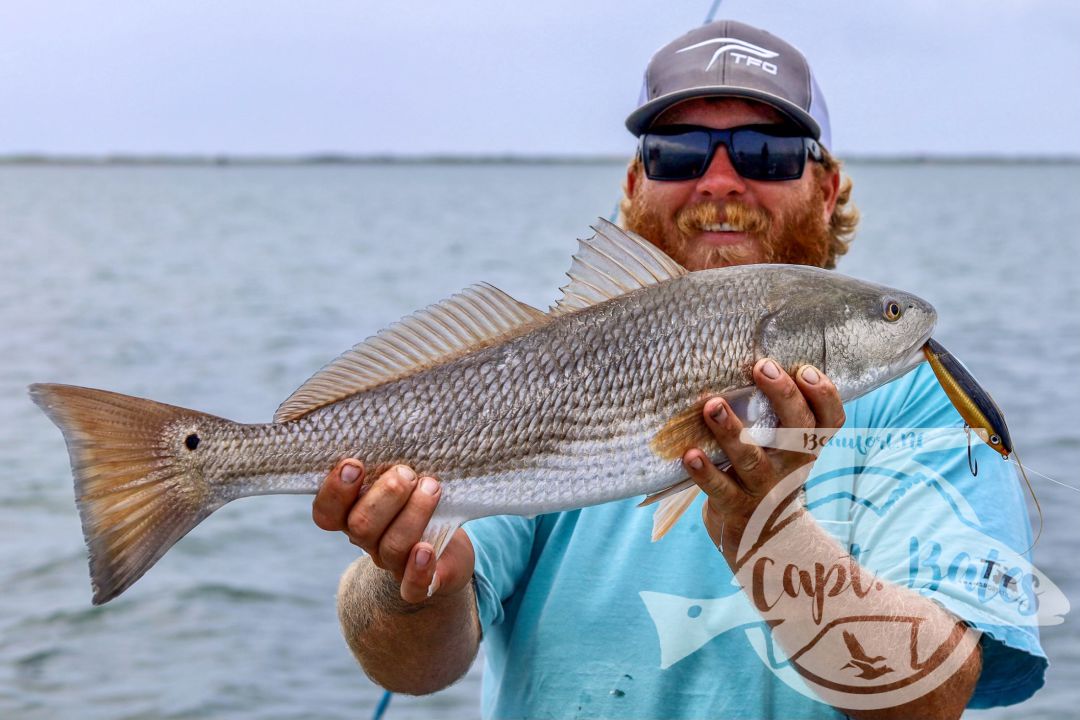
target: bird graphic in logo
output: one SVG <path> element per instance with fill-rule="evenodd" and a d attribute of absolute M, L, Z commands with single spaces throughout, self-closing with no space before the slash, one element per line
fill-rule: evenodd
<path fill-rule="evenodd" d="M 855 676 L 864 679 L 873 680 L 894 670 L 887 665 L 878 666 L 878 664 L 885 660 L 885 656 L 869 657 L 855 635 L 851 632 L 845 630 L 842 634 L 844 642 L 851 656 L 851 660 L 840 669 L 853 668 L 861 671 Z"/>

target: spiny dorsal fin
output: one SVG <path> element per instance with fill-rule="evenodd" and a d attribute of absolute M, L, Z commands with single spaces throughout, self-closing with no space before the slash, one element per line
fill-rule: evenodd
<path fill-rule="evenodd" d="M 571 282 L 562 288 L 563 295 L 549 313 L 554 316 L 564 315 L 619 296 L 636 289 L 685 275 L 689 272 L 639 235 L 624 230 L 602 218 L 592 228 L 596 234 L 587 240 L 580 240 L 568 274 Z"/>
<path fill-rule="evenodd" d="M 274 422 L 287 422 L 348 396 L 415 373 L 532 328 L 550 320 L 543 312 L 516 300 L 491 285 L 480 282 L 449 298 L 412 314 L 345 352 L 309 379 L 277 409 Z"/>

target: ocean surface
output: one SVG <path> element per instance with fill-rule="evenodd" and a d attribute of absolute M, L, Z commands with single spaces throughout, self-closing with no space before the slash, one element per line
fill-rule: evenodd
<path fill-rule="evenodd" d="M 195 530 L 126 594 L 102 608 L 91 607 L 85 554 L 63 438 L 25 394 L 29 382 L 50 381 L 109 388 L 248 422 L 267 421 L 283 399 L 326 361 L 391 321 L 477 281 L 488 281 L 530 304 L 545 307 L 555 299 L 577 237 L 613 209 L 624 169 L 619 165 L 423 165 L 248 167 L 0 167 L 0 718 L 368 718 L 382 694 L 358 669 L 339 634 L 333 598 L 339 573 L 357 554 L 344 537 L 318 530 L 310 521 L 310 496 L 259 497 L 231 503 Z M 865 215 L 861 232 L 840 270 L 912 291 L 935 303 L 941 316 L 937 337 L 972 369 L 1004 409 L 1024 464 L 1063 483 L 1079 487 L 1080 274 L 1077 261 L 1080 238 L 1080 165 L 854 164 L 855 196 Z M 1080 492 L 1032 475 L 1046 519 L 1035 562 L 1077 606 L 1080 601 L 1077 534 Z M 1043 629 L 1043 642 L 1052 662 L 1045 687 L 1021 709 L 969 713 L 970 718 L 1063 717 L 1080 708 L 1080 621 L 1073 612 L 1062 625 Z M 386 718 L 477 717 L 480 665 L 447 691 L 423 698 L 395 697 Z"/>

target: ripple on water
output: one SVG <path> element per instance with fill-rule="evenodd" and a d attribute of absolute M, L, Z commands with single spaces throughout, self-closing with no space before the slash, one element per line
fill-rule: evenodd
<path fill-rule="evenodd" d="M 34 564 L 29 567 L 18 570 L 6 576 L 5 582 L 11 585 L 19 584 L 41 578 L 50 578 L 60 574 L 65 574 L 77 567 L 84 567 L 87 561 L 87 556 L 84 551 L 67 553 L 62 556 L 49 559 Z"/>
<path fill-rule="evenodd" d="M 228 584 L 207 582 L 198 584 L 181 590 L 176 596 L 176 602 L 184 604 L 194 601 L 220 601 L 228 603 L 249 604 L 284 603 L 297 606 L 308 607 L 319 605 L 316 601 L 296 594 L 266 591 L 250 587 L 233 586 Z"/>
<path fill-rule="evenodd" d="M 45 673 L 47 664 L 53 659 L 62 657 L 65 653 L 60 647 L 50 647 L 18 657 L 14 660 L 15 673 L 18 678 L 24 680 L 39 680 Z"/>
<path fill-rule="evenodd" d="M 67 608 L 55 610 L 39 616 L 30 615 L 22 620 L 21 624 L 23 632 L 37 628 L 49 628 L 52 632 L 62 633 L 69 631 L 88 633 L 102 628 L 107 624 L 121 621 L 124 616 L 134 613 L 137 609 L 137 601 L 112 600 L 108 605 Z"/>

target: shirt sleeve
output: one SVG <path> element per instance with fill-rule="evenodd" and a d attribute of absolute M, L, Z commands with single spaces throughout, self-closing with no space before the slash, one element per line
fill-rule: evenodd
<path fill-rule="evenodd" d="M 847 543 L 861 564 L 894 583 L 909 588 L 934 601 L 982 632 L 983 669 L 969 707 L 980 708 L 1023 702 L 1042 686 L 1048 662 L 1039 642 L 1039 606 L 1046 594 L 1038 592 L 1041 577 L 1029 562 L 1032 539 L 1023 486 L 1014 468 L 972 433 L 969 448 L 963 422 L 926 364 L 879 390 L 850 404 L 842 442 L 827 447 L 821 476 L 839 478 L 847 467 L 852 498 Z"/>
<path fill-rule="evenodd" d="M 535 519 L 515 516 L 493 516 L 470 521 L 463 526 L 472 543 L 475 554 L 474 576 L 479 617 L 485 638 L 492 627 L 501 624 L 505 619 L 506 605 L 526 573 L 529 565 L 535 529 Z"/>

